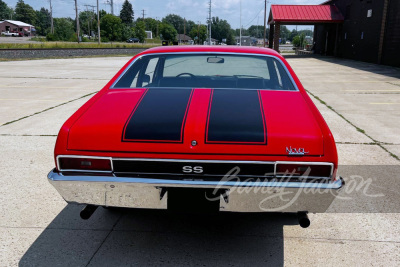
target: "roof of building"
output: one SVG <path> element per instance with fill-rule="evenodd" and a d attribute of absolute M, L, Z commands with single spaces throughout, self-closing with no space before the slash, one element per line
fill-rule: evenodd
<path fill-rule="evenodd" d="M 178 34 L 177 36 L 177 40 L 187 41 L 192 40 L 192 38 L 186 35 L 182 34 Z"/>
<path fill-rule="evenodd" d="M 271 5 L 271 10 L 270 15 L 268 21 L 269 24 L 276 22 L 289 23 L 320 23 L 322 22 L 329 23 L 341 22 L 345 19 L 336 6 L 332 5 Z"/>
<path fill-rule="evenodd" d="M 5 20 L 2 22 L 6 22 L 22 27 L 33 27 L 35 26 L 19 21 L 9 20 Z"/>

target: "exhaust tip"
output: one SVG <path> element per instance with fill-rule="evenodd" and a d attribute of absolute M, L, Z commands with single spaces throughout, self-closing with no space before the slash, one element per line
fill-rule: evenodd
<path fill-rule="evenodd" d="M 86 220 L 88 220 L 93 214 L 96 210 L 98 206 L 91 205 L 87 205 L 81 210 L 80 215 L 81 219 Z"/>
<path fill-rule="evenodd" d="M 298 219 L 299 225 L 303 228 L 307 228 L 309 227 L 311 223 L 309 218 L 308 217 L 307 212 L 299 212 L 298 215 Z"/>

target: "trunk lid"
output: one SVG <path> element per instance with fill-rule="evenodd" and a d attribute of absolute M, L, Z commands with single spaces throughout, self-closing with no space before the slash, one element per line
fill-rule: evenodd
<path fill-rule="evenodd" d="M 303 152 L 307 155 L 323 155 L 323 137 L 318 124 L 299 91 L 208 89 L 168 89 L 151 88 L 149 89 L 113 89 L 108 91 L 85 112 L 72 126 L 69 133 L 68 150 L 119 152 L 200 154 L 251 155 L 286 155 L 293 153 Z"/>

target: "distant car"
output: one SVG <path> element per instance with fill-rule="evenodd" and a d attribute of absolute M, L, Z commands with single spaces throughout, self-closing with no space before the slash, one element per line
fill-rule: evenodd
<path fill-rule="evenodd" d="M 131 38 L 126 41 L 128 43 L 138 43 L 141 41 L 137 38 Z"/>
<path fill-rule="evenodd" d="M 1 35 L 5 36 L 16 37 L 22 36 L 22 34 L 17 32 L 13 32 L 5 31 L 0 33 L 2 34 Z"/>
<path fill-rule="evenodd" d="M 183 206 L 191 210 L 209 209 L 219 211 L 244 212 L 298 212 L 300 226 L 307 227 L 309 223 L 306 212 L 322 212 L 327 209 L 344 183 L 337 174 L 338 158 L 334 139 L 326 123 L 286 60 L 274 50 L 264 48 L 225 46 L 163 46 L 147 50 L 133 57 L 102 90 L 95 95 L 66 121 L 59 132 L 55 148 L 55 158 L 56 168 L 49 173 L 48 179 L 68 203 L 88 204 L 81 214 L 81 218 L 88 218 L 98 206 L 161 209 L 178 209 Z"/>

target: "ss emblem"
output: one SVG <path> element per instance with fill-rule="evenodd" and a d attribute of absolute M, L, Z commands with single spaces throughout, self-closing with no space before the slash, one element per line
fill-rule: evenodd
<path fill-rule="evenodd" d="M 183 166 L 182 169 L 183 172 L 186 173 L 203 173 L 203 167 L 201 166 Z"/>

